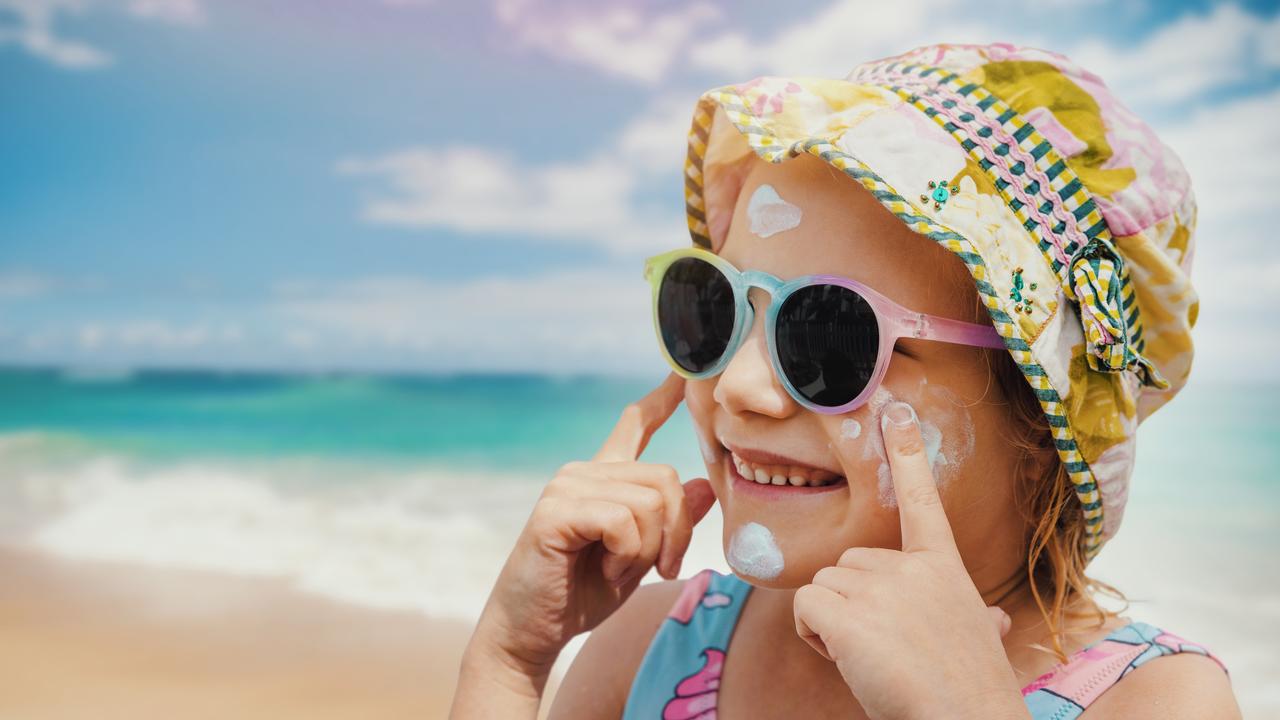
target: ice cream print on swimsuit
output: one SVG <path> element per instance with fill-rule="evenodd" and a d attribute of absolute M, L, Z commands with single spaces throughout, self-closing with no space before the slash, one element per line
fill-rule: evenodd
<path fill-rule="evenodd" d="M 644 670 L 634 680 L 630 697 L 623 715 L 624 719 L 707 720 L 715 718 L 719 685 L 730 638 L 744 603 L 753 587 L 732 575 L 723 575 L 706 568 L 687 580 L 646 653 L 642 666 Z"/>
<path fill-rule="evenodd" d="M 781 232 L 797 227 L 801 221 L 802 213 L 800 208 L 782 199 L 772 185 L 763 184 L 758 186 L 751 196 L 747 209 L 751 232 L 758 237 L 766 238 Z"/>
<path fill-rule="evenodd" d="M 709 589 L 711 575 L 709 571 L 703 571 L 691 578 L 687 583 L 676 602 L 666 617 L 687 626 L 691 621 L 695 613 L 700 607 L 711 608 L 720 608 L 731 604 L 732 598 L 727 594 Z"/>

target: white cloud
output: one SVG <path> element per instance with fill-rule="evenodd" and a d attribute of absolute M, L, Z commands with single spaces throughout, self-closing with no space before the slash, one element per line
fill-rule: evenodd
<path fill-rule="evenodd" d="M 670 12 L 649 16 L 634 7 L 623 5 L 602 6 L 594 3 L 585 3 L 572 8 L 524 0 L 498 0 L 495 5 L 495 16 L 518 44 L 536 49 L 554 57 L 592 67 L 605 73 L 649 84 L 655 83 L 663 77 L 673 61 L 700 27 L 719 17 L 719 11 L 706 3 L 692 3 Z"/>
<path fill-rule="evenodd" d="M 16 299 L 37 297 L 46 293 L 53 285 L 52 281 L 47 277 L 38 273 L 16 270 L 0 271 L 0 299 Z"/>
<path fill-rule="evenodd" d="M 1277 160 L 1280 156 L 1280 124 L 1275 121 L 1280 115 L 1280 89 L 1258 95 L 1241 98 L 1228 103 L 1204 107 L 1194 112 L 1187 120 L 1160 131 L 1160 136 L 1183 160 L 1189 171 L 1201 210 L 1201 221 L 1212 223 L 1238 217 L 1262 225 L 1259 211 L 1276 206 Z"/>
<path fill-rule="evenodd" d="M 900 53 L 915 47 L 936 42 L 986 42 L 1015 39 L 989 22 L 978 24 L 949 10 L 966 7 L 954 0 L 900 0 L 887 4 L 874 4 L 853 0 L 837 0 L 821 11 L 785 25 L 766 38 L 753 38 L 737 30 L 730 30 L 699 43 L 688 51 L 691 65 L 733 81 L 745 80 L 757 74 L 843 77 L 859 63 L 874 58 Z"/>
<path fill-rule="evenodd" d="M 198 349 L 213 345 L 223 347 L 240 342 L 244 339 L 243 331 L 237 323 L 212 324 L 205 322 L 181 324 L 163 320 L 126 320 L 115 322 L 87 322 L 80 325 L 75 331 L 75 342 L 81 350 L 93 352 L 126 350 L 163 353 L 168 351 Z"/>
<path fill-rule="evenodd" d="M 622 254 L 636 254 L 687 243 L 687 232 L 680 203 L 682 166 L 695 97 L 662 96 L 598 152 L 580 161 L 531 166 L 492 150 L 474 147 L 408 148 L 373 157 L 353 157 L 338 162 L 339 174 L 373 178 L 375 186 L 364 202 L 362 214 L 369 222 L 414 227 L 442 227 L 469 233 L 512 233 L 551 241 L 597 245 Z M 669 184 L 672 200 L 659 210 L 643 208 L 636 196 L 646 181 L 661 177 Z"/>
<path fill-rule="evenodd" d="M 526 278 L 489 277 L 457 282 L 430 282 L 414 277 L 372 277 L 326 286 L 293 285 L 281 288 L 268 312 L 289 329 L 289 341 L 331 357 L 351 352 L 361 366 L 376 358 L 413 367 L 450 369 L 624 372 L 653 367 L 660 361 L 653 339 L 647 287 L 637 263 L 635 268 L 560 271 Z"/>
<path fill-rule="evenodd" d="M 1280 156 L 1280 130 L 1272 120 L 1280 110 L 1280 89 L 1201 109 L 1181 123 L 1158 129 L 1163 140 L 1180 155 L 1192 179 L 1198 210 L 1192 278 L 1202 305 L 1195 332 L 1197 358 L 1194 377 L 1218 380 L 1240 377 L 1280 378 L 1280 368 L 1273 359 L 1280 355 L 1280 320 L 1273 311 L 1280 302 L 1280 247 L 1274 242 L 1268 210 L 1275 206 L 1272 190 L 1278 181 L 1273 159 Z"/>
<path fill-rule="evenodd" d="M 203 7 L 199 0 L 131 0 L 128 5 L 128 11 L 138 17 L 162 21 L 174 24 L 199 25 L 203 23 L 206 18 Z"/>
<path fill-rule="evenodd" d="M 986 19 L 979 24 L 965 15 L 967 6 L 951 0 L 902 0 L 886 5 L 871 5 L 855 0 L 838 0 L 816 14 L 785 25 L 765 37 L 752 37 L 738 30 L 728 30 L 689 48 L 690 64 L 735 82 L 758 74 L 844 77 L 857 63 L 937 42 L 980 43 L 1002 41 L 1059 50 L 1087 69 L 1101 76 L 1127 103 L 1135 106 L 1176 103 L 1201 97 L 1205 91 L 1255 79 L 1280 66 L 1280 16 L 1268 19 L 1228 3 L 1204 15 L 1190 14 L 1164 25 L 1139 42 L 1119 46 L 1097 37 L 1069 47 L 1026 23 Z M 998 17 L 1007 6 L 1009 20 L 1020 17 L 1011 3 L 998 3 L 989 10 Z"/>
<path fill-rule="evenodd" d="M 57 276 L 23 268 L 0 268 L 0 301 L 9 301 L 33 299 L 58 294 L 77 294 L 95 291 L 102 288 L 103 282 L 101 277 L 94 275 Z"/>
<path fill-rule="evenodd" d="M 653 371 L 665 366 L 654 342 L 648 287 L 639 262 L 630 260 L 601 267 L 569 269 L 525 277 L 482 277 L 463 280 L 429 280 L 412 276 L 369 276 L 343 280 L 281 280 L 262 298 L 237 302 L 234 307 L 168 305 L 163 316 L 149 307 L 88 309 L 13 318 L 0 315 L 0 362 L 71 364 L 91 366 L 172 366 L 415 371 L 512 371 L 630 373 Z M 65 297 L 50 295 L 50 309 Z"/>
<path fill-rule="evenodd" d="M 31 55 L 68 69 L 91 69 L 109 65 L 114 59 L 110 53 L 79 40 L 62 37 L 55 31 L 59 17 L 78 15 L 99 9 L 123 12 L 140 19 L 180 25 L 197 25 L 203 23 L 205 17 L 200 0 L 75 0 L 0 0 L 0 15 L 7 13 L 12 20 L 0 27 L 0 46 L 11 44 L 22 48 Z"/>
<path fill-rule="evenodd" d="M 1280 67 L 1280 16 L 1269 19 L 1248 12 L 1234 5 L 1220 5 L 1207 15 L 1187 15 L 1160 28 L 1137 44 L 1121 48 L 1099 40 L 1086 41 L 1068 53 L 1077 63 L 1101 76 L 1126 103 L 1137 106 L 1179 102 L 1200 97 L 1208 90 L 1254 79 L 1260 74 Z"/>
<path fill-rule="evenodd" d="M 622 129 L 611 144 L 621 161 L 638 170 L 656 175 L 664 174 L 680 182 L 683 170 L 683 163 L 688 150 L 686 140 L 689 131 L 698 94 L 692 92 L 685 94 L 672 94 L 655 98 L 647 110 Z"/>
<path fill-rule="evenodd" d="M 469 232 L 514 232 L 553 237 L 607 236 L 619 218 L 626 217 L 625 199 L 633 184 L 626 170 L 602 159 L 582 163 L 527 167 L 510 158 L 485 149 L 468 147 L 441 148 L 415 148 L 400 150 L 372 159 L 349 159 L 339 164 L 340 173 L 383 178 L 388 192 L 366 203 L 363 216 L 372 222 L 424 227 L 443 226 Z"/>
<path fill-rule="evenodd" d="M 58 15 L 82 13 L 89 3 L 85 0 L 0 0 L 0 11 L 7 11 L 12 14 L 12 22 L 0 28 L 0 44 L 17 44 L 31 54 L 63 67 L 80 69 L 97 67 L 107 64 L 111 61 L 110 55 L 82 42 L 60 38 L 55 35 L 53 26 Z"/>

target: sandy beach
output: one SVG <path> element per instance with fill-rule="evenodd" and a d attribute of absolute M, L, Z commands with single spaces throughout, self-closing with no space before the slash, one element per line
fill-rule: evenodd
<path fill-rule="evenodd" d="M 62 559 L 0 546 L 0 717 L 34 720 L 89 718 L 341 718 L 394 717 L 441 718 L 447 716 L 460 656 L 470 631 L 463 623 L 431 620 L 418 613 L 377 611 L 347 606 L 291 590 L 283 581 Z"/>

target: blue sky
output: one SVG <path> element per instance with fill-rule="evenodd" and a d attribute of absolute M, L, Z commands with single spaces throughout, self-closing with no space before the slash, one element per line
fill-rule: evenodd
<path fill-rule="evenodd" d="M 694 100 L 703 89 L 764 74 L 842 75 L 859 62 L 935 41 L 1013 41 L 1062 51 L 1098 73 L 1184 157 L 1201 203 L 1195 276 L 1202 299 L 1197 373 L 1225 377 L 1247 371 L 1279 376 L 1280 326 L 1271 309 L 1280 301 L 1280 251 L 1265 223 L 1280 175 L 1272 166 L 1280 151 L 1280 25 L 1275 4 L 1041 2 L 972 4 L 949 0 L 791 2 L 784 17 L 776 4 L 395 0 L 362 3 L 207 0 L 0 0 L 0 363 L 299 369 L 661 371 L 639 267 L 643 256 L 686 243 L 681 186 L 684 137 Z"/>

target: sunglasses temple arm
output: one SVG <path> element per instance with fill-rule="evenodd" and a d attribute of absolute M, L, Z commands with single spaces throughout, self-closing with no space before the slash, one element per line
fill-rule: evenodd
<path fill-rule="evenodd" d="M 993 326 L 972 323 L 929 315 L 922 313 L 911 313 L 901 318 L 901 332 L 903 337 L 910 337 L 978 347 L 1005 349 L 1005 340 Z"/>

